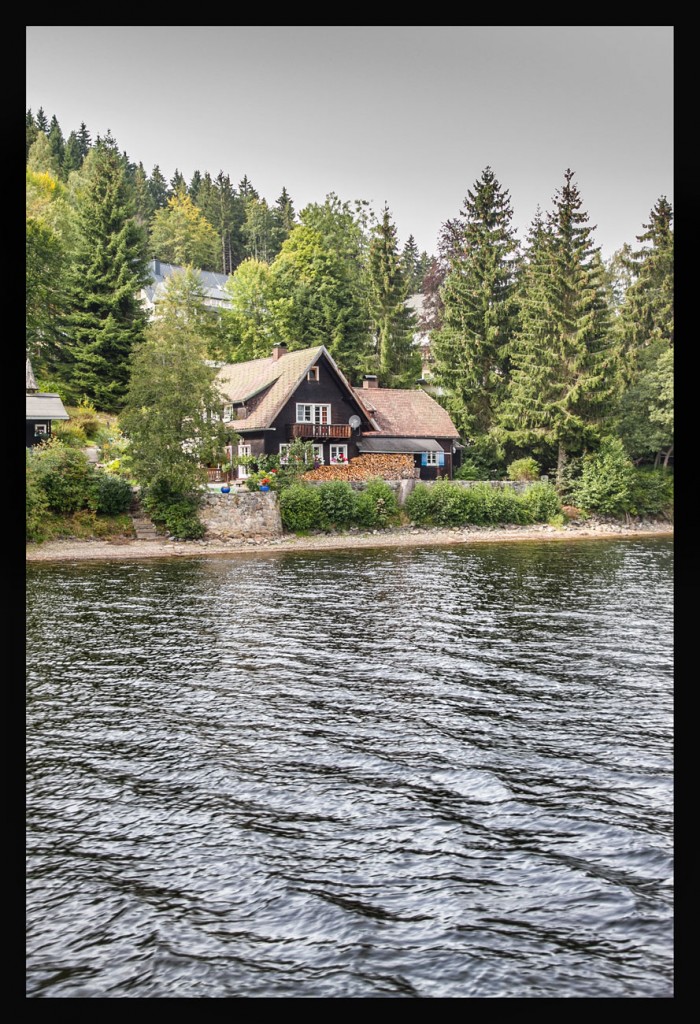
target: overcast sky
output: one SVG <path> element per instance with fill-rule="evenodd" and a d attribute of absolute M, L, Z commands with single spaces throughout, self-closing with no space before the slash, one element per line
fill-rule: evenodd
<path fill-rule="evenodd" d="M 286 186 L 297 211 L 335 191 L 341 200 L 366 199 L 378 215 L 386 201 L 396 225 L 400 247 L 412 233 L 420 250 L 435 253 L 441 224 L 458 214 L 466 194 L 488 164 L 510 194 L 518 236 L 523 238 L 538 204 L 547 211 L 568 167 L 572 169 L 604 259 L 640 233 L 656 200 L 663 194 L 673 203 L 673 28 L 660 26 L 348 26 L 28 26 L 27 31 L 27 107 L 57 117 L 65 136 L 84 122 L 93 136 L 110 131 L 134 163 L 142 162 L 149 176 L 156 163 L 168 181 L 178 168 L 189 182 L 194 171 L 228 174 L 235 186 L 245 174 L 271 205 Z"/>

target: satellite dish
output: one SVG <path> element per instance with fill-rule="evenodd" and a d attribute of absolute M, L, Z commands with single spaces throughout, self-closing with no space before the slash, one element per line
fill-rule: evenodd
<path fill-rule="evenodd" d="M 353 415 L 349 418 L 348 422 L 352 429 L 356 429 L 360 426 L 361 422 L 361 418 L 357 415 Z"/>

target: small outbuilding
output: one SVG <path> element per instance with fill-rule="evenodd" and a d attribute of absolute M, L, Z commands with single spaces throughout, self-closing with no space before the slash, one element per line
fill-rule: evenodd
<path fill-rule="evenodd" d="M 26 447 L 30 448 L 51 436 L 51 424 L 53 420 L 66 420 L 70 418 L 59 395 L 52 393 L 39 392 L 29 357 L 26 362 Z"/>

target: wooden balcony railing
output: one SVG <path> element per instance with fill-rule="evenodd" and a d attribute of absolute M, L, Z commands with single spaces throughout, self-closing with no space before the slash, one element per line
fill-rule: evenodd
<path fill-rule="evenodd" d="M 352 428 L 347 424 L 293 423 L 290 427 L 289 436 L 293 438 L 299 437 L 304 438 L 348 438 L 352 436 Z"/>

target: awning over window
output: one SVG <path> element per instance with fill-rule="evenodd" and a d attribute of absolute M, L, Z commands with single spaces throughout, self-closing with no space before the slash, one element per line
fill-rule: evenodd
<path fill-rule="evenodd" d="M 357 442 L 358 450 L 363 453 L 381 453 L 385 454 L 404 453 L 419 454 L 430 451 L 442 452 L 443 448 L 436 440 L 422 438 L 373 437 L 369 438 L 360 438 Z"/>

